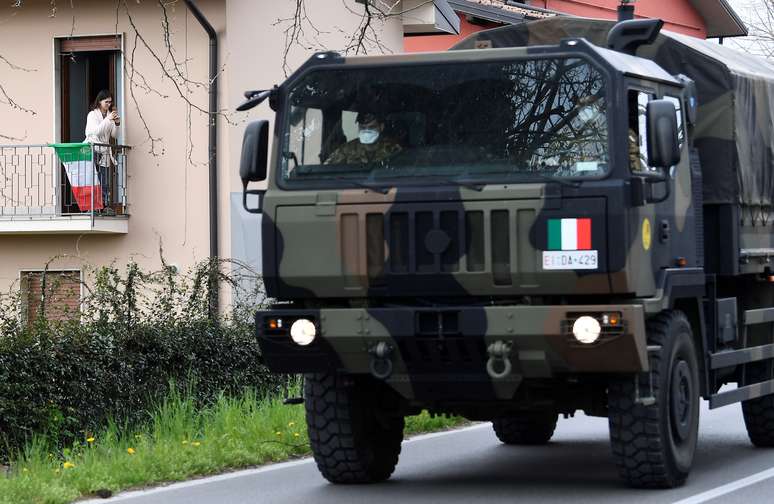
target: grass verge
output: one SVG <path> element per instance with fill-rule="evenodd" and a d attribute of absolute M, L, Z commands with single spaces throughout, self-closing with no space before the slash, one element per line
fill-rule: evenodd
<path fill-rule="evenodd" d="M 175 481 L 304 456 L 310 453 L 304 418 L 304 406 L 284 406 L 279 398 L 259 398 L 251 391 L 237 398 L 221 397 L 211 406 L 197 410 L 192 400 L 174 393 L 153 412 L 152 421 L 143 429 L 131 430 L 114 424 L 59 453 L 51 453 L 45 441 L 34 439 L 19 456 L 6 477 L 0 476 L 0 504 L 40 503 L 53 504 L 67 503 L 84 496 L 108 495 L 124 489 L 157 483 Z M 433 417 L 424 413 L 406 420 L 406 433 L 410 434 L 447 429 L 465 422 L 460 418 Z"/>

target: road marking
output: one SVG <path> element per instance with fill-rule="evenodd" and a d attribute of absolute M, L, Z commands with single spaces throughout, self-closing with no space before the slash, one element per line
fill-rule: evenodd
<path fill-rule="evenodd" d="M 297 466 L 309 464 L 314 462 L 313 457 L 306 457 L 302 459 L 274 464 L 252 469 L 248 469 L 176 483 L 148 489 L 130 491 L 121 493 L 114 497 L 106 499 L 94 499 L 79 501 L 80 504 L 109 504 L 157 494 L 219 482 L 285 469 Z M 480 423 L 474 425 L 452 430 L 424 434 L 415 436 L 404 441 L 404 445 L 416 442 L 479 429 L 489 427 L 490 423 Z"/>
<path fill-rule="evenodd" d="M 774 477 L 774 468 L 772 468 L 729 483 L 690 497 L 675 502 L 672 504 L 699 504 L 707 502 L 711 500 Z"/>

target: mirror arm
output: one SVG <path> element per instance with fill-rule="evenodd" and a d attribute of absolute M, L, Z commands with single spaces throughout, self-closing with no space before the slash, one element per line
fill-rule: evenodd
<path fill-rule="evenodd" d="M 651 177 L 647 180 L 649 188 L 646 197 L 648 203 L 658 204 L 664 202 L 670 197 L 671 193 L 671 187 L 670 182 L 669 169 L 665 169 L 663 175 Z M 659 198 L 652 198 L 652 189 L 654 183 L 659 183 L 662 182 L 665 184 L 665 188 L 664 195 Z"/>
<path fill-rule="evenodd" d="M 248 212 L 252 214 L 262 214 L 263 196 L 267 190 L 248 190 L 247 187 L 249 182 L 243 180 L 243 208 Z M 248 207 L 247 202 L 247 195 L 258 195 L 258 206 L 253 208 Z"/>

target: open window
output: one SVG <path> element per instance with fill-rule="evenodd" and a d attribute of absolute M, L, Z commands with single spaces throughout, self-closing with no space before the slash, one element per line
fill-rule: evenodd
<path fill-rule="evenodd" d="M 56 127 L 58 140 L 64 143 L 84 141 L 86 118 L 99 91 L 105 89 L 114 94 L 114 106 L 123 117 L 123 98 L 121 35 L 106 35 L 55 39 L 56 63 L 58 71 L 57 94 L 57 106 L 58 118 Z M 63 167 L 60 176 L 60 210 L 62 214 L 80 213 Z M 121 174 L 113 174 L 113 183 L 121 178 Z M 120 188 L 114 187 L 111 194 L 115 194 Z"/>
<path fill-rule="evenodd" d="M 630 170 L 635 173 L 651 171 L 648 162 L 647 127 L 647 103 L 653 99 L 653 94 L 639 90 L 630 90 L 628 94 L 628 109 L 629 113 L 628 124 L 629 164 Z"/>

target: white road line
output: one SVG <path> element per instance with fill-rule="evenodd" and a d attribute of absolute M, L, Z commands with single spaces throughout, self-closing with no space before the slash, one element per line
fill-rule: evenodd
<path fill-rule="evenodd" d="M 171 484 L 150 489 L 129 491 L 108 499 L 94 499 L 79 501 L 79 504 L 107 504 L 125 501 L 141 497 L 168 492 L 184 488 L 188 488 L 260 474 L 312 463 L 314 462 L 313 458 L 307 457 L 302 459 L 269 465 L 257 468 L 243 470 Z M 490 423 L 482 423 L 452 430 L 419 435 L 406 440 L 404 444 L 455 434 L 488 427 Z"/>
<path fill-rule="evenodd" d="M 774 477 L 774 468 L 772 468 L 729 483 L 690 497 L 675 502 L 672 504 L 699 504 L 707 502 L 711 500 Z"/>

